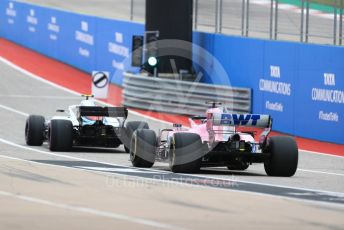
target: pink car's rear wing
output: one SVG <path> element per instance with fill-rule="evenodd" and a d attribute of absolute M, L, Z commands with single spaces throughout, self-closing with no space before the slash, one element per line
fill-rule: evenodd
<path fill-rule="evenodd" d="M 208 121 L 211 121 L 212 125 L 215 126 L 244 126 L 249 127 L 266 128 L 270 128 L 272 124 L 270 115 L 256 114 L 238 114 L 216 113 L 211 113 L 213 114 L 209 114 Z"/>
<path fill-rule="evenodd" d="M 259 143 L 262 147 L 266 142 L 267 138 L 272 128 L 272 119 L 270 115 L 260 114 L 239 114 L 217 113 L 208 113 L 207 124 L 207 130 L 210 131 L 217 132 L 214 130 L 214 126 L 235 126 L 233 127 L 241 126 L 261 128 L 264 128 L 264 131 L 260 134 Z"/>

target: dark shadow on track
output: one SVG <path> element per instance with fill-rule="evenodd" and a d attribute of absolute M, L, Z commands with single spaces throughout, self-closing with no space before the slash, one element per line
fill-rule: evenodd
<path fill-rule="evenodd" d="M 121 149 L 111 148 L 105 148 L 87 147 L 73 147 L 71 151 L 69 152 L 84 153 L 98 153 L 107 154 L 122 153 L 126 153 L 125 151 Z"/>
<path fill-rule="evenodd" d="M 201 169 L 198 173 L 194 174 L 189 174 L 192 175 L 196 175 L 194 176 L 201 175 L 215 175 L 242 176 L 252 176 L 263 177 L 267 177 L 267 175 L 265 174 L 254 173 L 247 171 L 239 171 L 229 170 L 225 168 L 201 168 Z M 152 168 L 155 170 L 159 170 L 163 171 L 170 172 L 169 168 L 165 166 L 157 166 Z"/>
<path fill-rule="evenodd" d="M 115 154 L 117 153 L 122 154 L 126 154 L 125 150 L 124 149 L 116 148 L 110 148 L 92 147 L 84 147 L 74 146 L 71 151 L 64 153 L 74 153 L 72 152 L 79 153 L 85 153 L 85 154 L 89 153 L 93 153 L 110 154 Z M 44 144 L 43 147 L 45 150 L 50 151 L 47 144 Z M 54 153 L 53 151 L 52 153 Z"/>
<path fill-rule="evenodd" d="M 111 168 L 116 168 L 118 167 L 106 164 L 105 164 L 89 161 L 84 161 L 64 160 L 30 160 L 32 161 L 45 164 L 55 165 L 69 167 L 105 167 L 110 169 Z"/>
<path fill-rule="evenodd" d="M 201 175 L 205 174 L 210 175 L 218 175 L 241 176 L 252 176 L 265 177 L 268 175 L 264 174 L 254 173 L 247 171 L 241 171 L 229 170 L 224 168 L 222 169 L 218 169 L 202 168 L 198 174 Z"/>

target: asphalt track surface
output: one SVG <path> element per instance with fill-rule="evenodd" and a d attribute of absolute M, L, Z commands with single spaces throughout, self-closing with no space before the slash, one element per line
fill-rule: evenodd
<path fill-rule="evenodd" d="M 0 208 L 0 223 L 8 229 L 17 229 L 23 226 L 35 226 L 42 229 L 54 222 L 56 215 L 65 227 L 84 227 L 88 230 L 97 225 L 101 229 L 110 226 L 119 226 L 124 229 L 129 229 L 135 226 L 142 228 L 166 228 L 206 229 L 215 226 L 220 229 L 226 229 L 229 225 L 250 228 L 262 227 L 274 229 L 283 226 L 288 227 L 330 229 L 341 229 L 344 225 L 342 215 L 344 207 L 344 158 L 300 151 L 299 169 L 293 178 L 270 177 L 266 176 L 262 164 L 252 165 L 246 172 L 230 171 L 224 168 L 202 169 L 201 173 L 196 175 L 186 175 L 169 173 L 167 165 L 157 163 L 152 170 L 141 170 L 130 167 L 129 157 L 122 148 L 116 149 L 104 149 L 78 148 L 66 153 L 51 153 L 45 144 L 41 147 L 29 147 L 24 144 L 24 127 L 27 114 L 41 114 L 47 117 L 54 115 L 57 108 L 64 108 L 71 104 L 80 103 L 80 97 L 76 94 L 46 82 L 1 58 L 0 65 L 0 148 L 1 176 L 0 196 L 6 208 Z M 151 127 L 155 129 L 166 127 L 168 124 L 147 118 Z M 136 113 L 130 112 L 129 120 L 140 120 L 145 119 Z"/>
<path fill-rule="evenodd" d="M 71 0 L 67 1 L 53 0 L 19 0 L 21 1 L 64 10 L 102 17 L 126 20 L 130 20 L 130 0 Z M 269 39 L 270 13 L 270 5 L 258 3 L 262 1 L 251 1 L 249 17 L 249 36 L 252 37 Z M 294 41 L 300 41 L 301 13 L 286 9 L 280 9 L 278 20 L 278 39 Z M 333 44 L 333 19 L 324 18 L 311 14 L 309 18 L 309 43 Z M 223 26 L 222 32 L 226 34 L 237 35 L 241 35 L 241 14 L 242 0 L 224 0 L 223 5 L 223 18 L 222 22 Z M 198 0 L 199 4 L 198 9 L 197 30 L 209 32 L 214 32 L 215 24 L 215 1 L 203 0 Z M 145 19 L 145 0 L 134 0 L 133 21 L 144 23 Z"/>

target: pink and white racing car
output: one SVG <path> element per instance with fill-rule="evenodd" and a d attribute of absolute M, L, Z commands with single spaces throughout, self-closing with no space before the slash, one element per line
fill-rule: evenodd
<path fill-rule="evenodd" d="M 292 137 L 284 136 L 276 136 L 268 137 L 272 127 L 272 119 L 269 115 L 253 114 L 230 114 L 225 107 L 215 107 L 217 103 L 213 103 L 213 107 L 207 110 L 205 117 L 198 116 L 190 118 L 191 128 L 184 128 L 178 124 L 174 124 L 173 128 L 161 130 L 157 137 L 155 131 L 148 129 L 140 129 L 135 131 L 131 139 L 130 150 L 130 159 L 133 166 L 138 167 L 147 168 L 152 167 L 155 161 L 164 162 L 168 162 L 171 170 L 178 173 L 197 173 L 201 167 L 213 167 L 226 166 L 230 170 L 245 170 L 253 163 L 264 163 L 264 167 L 267 174 L 271 176 L 282 176 L 289 177 L 294 175 L 297 169 L 298 161 L 298 148 L 296 142 Z M 237 131 L 240 126 L 259 128 L 264 128 L 259 138 L 259 141 L 255 141 L 254 135 L 256 131 Z"/>

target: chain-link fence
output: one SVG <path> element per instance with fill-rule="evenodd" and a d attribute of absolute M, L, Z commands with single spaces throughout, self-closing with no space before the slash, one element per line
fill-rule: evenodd
<path fill-rule="evenodd" d="M 200 31 L 228 34 L 276 40 L 287 40 L 314 43 L 324 44 L 343 45 L 343 14 L 344 0 L 245 0 L 194 0 L 194 29 Z M 130 19 L 134 21 L 144 22 L 145 8 L 145 0 L 130 0 Z"/>

